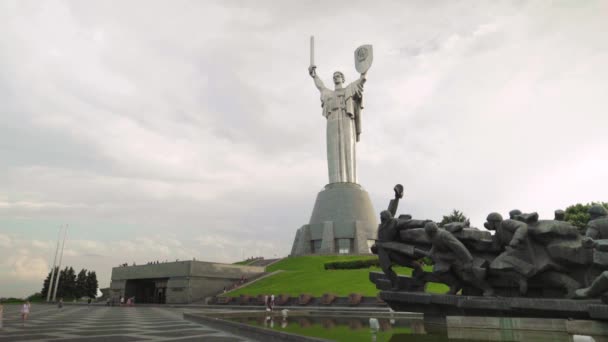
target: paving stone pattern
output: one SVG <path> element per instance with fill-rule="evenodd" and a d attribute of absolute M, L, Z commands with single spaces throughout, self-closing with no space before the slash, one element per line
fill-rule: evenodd
<path fill-rule="evenodd" d="M 116 342 L 139 341 L 203 341 L 216 342 L 253 341 L 222 331 L 184 320 L 182 314 L 186 309 L 150 307 L 134 307 L 66 306 L 62 309 L 49 305 L 39 305 L 33 304 L 29 319 L 23 324 L 20 317 L 18 305 L 4 305 L 3 327 L 0 331 L 0 342 L 11 341 L 84 341 L 88 342 L 109 341 Z"/>

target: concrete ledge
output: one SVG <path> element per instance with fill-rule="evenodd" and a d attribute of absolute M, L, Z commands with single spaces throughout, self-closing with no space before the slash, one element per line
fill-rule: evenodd
<path fill-rule="evenodd" d="M 481 331 L 485 330 L 487 334 L 493 334 L 490 330 L 501 331 L 510 330 L 523 332 L 524 331 L 549 332 L 561 334 L 577 335 L 608 336 L 608 325 L 603 322 L 584 320 L 551 319 L 543 318 L 522 318 L 500 317 L 451 316 L 446 318 L 447 329 L 455 332 L 461 329 L 468 331 Z"/>
<path fill-rule="evenodd" d="M 445 316 L 468 316 L 501 317 L 550 318 L 588 319 L 608 320 L 608 305 L 601 304 L 599 300 L 544 299 L 520 297 L 485 297 L 454 295 L 431 294 L 418 292 L 381 291 L 380 296 L 394 311 L 418 312 L 435 315 Z"/>
<path fill-rule="evenodd" d="M 304 305 L 299 304 L 298 301 L 299 297 L 289 297 L 286 303 L 280 306 L 290 306 L 313 307 L 337 307 L 341 308 L 358 307 L 386 308 L 387 304 L 381 301 L 376 297 L 362 297 L 360 302 L 356 305 L 350 304 L 349 297 L 338 297 L 330 304 L 323 304 L 321 297 L 313 297 L 308 304 Z M 264 303 L 257 303 L 253 297 L 254 300 L 240 304 L 244 306 L 264 307 Z M 218 302 L 216 297 L 209 303 L 213 305 L 227 305 Z"/>
<path fill-rule="evenodd" d="M 425 317 L 431 315 L 444 317 L 449 316 L 513 317 L 538 318 L 549 318 L 586 319 L 608 320 L 608 304 L 603 304 L 600 299 L 577 300 L 561 298 L 513 297 L 488 297 L 464 295 L 434 294 L 420 291 L 405 290 L 395 291 L 385 290 L 380 292 L 380 296 L 394 311 L 417 312 L 424 313 Z M 379 272 L 370 272 L 369 279 L 380 289 L 386 289 L 387 281 L 385 276 Z M 413 278 L 405 276 L 399 276 L 399 283 L 406 283 Z"/>

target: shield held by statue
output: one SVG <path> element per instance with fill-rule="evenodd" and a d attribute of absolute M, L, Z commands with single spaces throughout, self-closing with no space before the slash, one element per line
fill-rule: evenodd
<path fill-rule="evenodd" d="M 367 72 L 371 66 L 373 59 L 373 52 L 372 45 L 362 45 L 356 49 L 354 54 L 355 60 L 355 67 L 358 73 L 362 74 Z"/>

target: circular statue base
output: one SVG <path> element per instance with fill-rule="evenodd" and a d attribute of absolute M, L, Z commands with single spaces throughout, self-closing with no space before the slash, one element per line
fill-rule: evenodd
<path fill-rule="evenodd" d="M 358 183 L 330 183 L 318 194 L 309 223 L 298 229 L 291 252 L 291 256 L 314 254 L 370 254 L 370 242 L 375 239 L 378 223 L 375 212 L 368 194 Z"/>

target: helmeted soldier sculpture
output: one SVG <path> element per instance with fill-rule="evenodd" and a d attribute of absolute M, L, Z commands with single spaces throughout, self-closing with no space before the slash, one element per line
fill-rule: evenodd
<path fill-rule="evenodd" d="M 490 296 L 494 294 L 493 290 L 485 280 L 485 271 L 477 265 L 483 264 L 483 260 L 475 266 L 473 257 L 466 247 L 449 231 L 440 228 L 433 222 L 427 222 L 424 227 L 424 231 L 432 246 L 428 256 L 434 261 L 433 273 L 437 273 L 438 279 L 449 277 L 453 278 L 449 284 L 450 286 L 449 294 L 456 294 L 462 287 L 459 281 L 468 283 L 482 290 L 484 296 Z"/>
<path fill-rule="evenodd" d="M 558 209 L 554 211 L 554 220 L 559 221 L 565 221 L 565 214 L 564 210 Z"/>
<path fill-rule="evenodd" d="M 378 237 L 375 246 L 371 248 L 378 254 L 380 264 L 383 271 L 389 279 L 391 283 L 391 289 L 399 290 L 397 274 L 392 270 L 392 264 L 395 263 L 402 266 L 413 268 L 413 275 L 416 277 L 424 272 L 421 265 L 415 260 L 423 256 L 421 254 L 417 258 L 410 252 L 401 249 L 401 245 L 398 232 L 404 229 L 419 228 L 423 226 L 427 221 L 420 221 L 418 220 L 394 218 L 395 217 L 399 201 L 403 196 L 403 187 L 399 184 L 394 187 L 395 197 L 390 201 L 388 209 L 381 212 L 380 217 L 380 223 L 378 229 Z"/>
<path fill-rule="evenodd" d="M 597 204 L 591 206 L 588 212 L 590 219 L 586 227 L 585 236 L 592 239 L 596 240 L 603 239 L 608 239 L 608 210 L 601 205 Z"/>
<path fill-rule="evenodd" d="M 513 219 L 503 220 L 501 215 L 497 213 L 490 213 L 487 218 L 487 222 L 483 225 L 489 230 L 496 231 L 494 240 L 502 252 L 492 261 L 489 267 L 491 272 L 500 276 L 507 277 L 511 276 L 515 278 L 519 285 L 519 292 L 524 296 L 527 292 L 527 279 L 533 276 L 536 272 L 533 262 L 534 256 L 528 238 L 528 229 L 527 224 Z"/>

